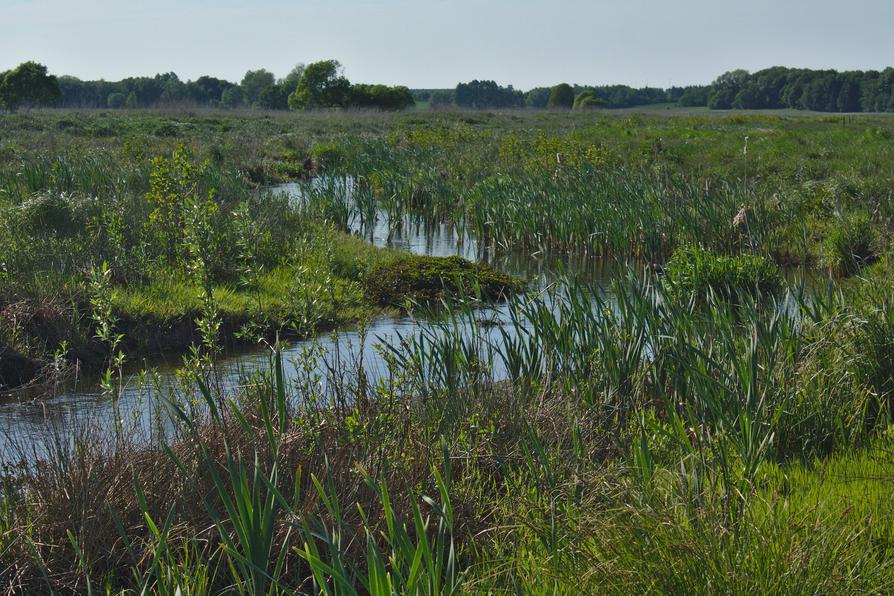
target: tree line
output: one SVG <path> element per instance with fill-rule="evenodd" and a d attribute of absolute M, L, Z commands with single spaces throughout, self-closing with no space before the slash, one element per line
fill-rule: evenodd
<path fill-rule="evenodd" d="M 695 85 L 665 89 L 648 87 L 636 88 L 624 85 L 590 86 L 571 85 L 564 83 L 551 87 L 539 87 L 523 93 L 510 87 L 500 87 L 493 81 L 474 81 L 458 85 L 455 90 L 429 90 L 427 94 L 432 107 L 452 105 L 465 108 L 487 108 L 524 107 L 538 109 L 568 109 L 625 108 L 645 105 L 674 103 L 686 107 L 707 107 L 713 109 L 790 109 L 829 112 L 879 112 L 894 111 L 894 67 L 880 71 L 851 71 L 819 70 L 773 67 L 753 73 L 743 70 L 734 70 L 723 74 L 709 85 Z"/>
<path fill-rule="evenodd" d="M 431 108 L 440 108 L 452 106 L 463 108 L 521 108 L 540 109 L 577 108 L 581 109 L 602 107 L 609 108 L 620 108 L 651 104 L 675 102 L 684 93 L 684 88 L 661 89 L 648 87 L 639 89 L 624 85 L 596 86 L 571 85 L 563 83 L 554 87 L 538 87 L 525 92 L 516 89 L 511 85 L 503 87 L 491 80 L 475 80 L 458 84 L 455 89 L 441 89 L 413 90 L 416 101 L 428 101 Z"/>
<path fill-rule="evenodd" d="M 342 64 L 335 60 L 326 60 L 306 65 L 298 64 L 284 78 L 278 79 L 267 69 L 249 70 L 238 84 L 211 76 L 202 76 L 193 81 L 183 81 L 173 72 L 158 74 L 153 77 L 132 77 L 117 81 L 85 81 L 69 76 L 58 77 L 48 74 L 46 66 L 34 62 L 27 62 L 10 71 L 0 72 L 0 108 L 8 110 L 42 106 L 73 108 L 120 108 L 137 109 L 176 106 L 239 108 L 253 108 L 273 110 L 348 107 L 399 110 L 414 106 L 415 100 L 407 87 L 372 84 L 352 84 L 343 74 Z"/>
<path fill-rule="evenodd" d="M 888 68 L 882 71 L 848 71 L 796 69 L 781 67 L 773 67 L 753 73 L 743 70 L 730 71 L 718 77 L 707 91 L 704 104 L 713 109 L 780 109 L 784 108 L 830 112 L 877 112 L 894 111 L 894 68 Z"/>
<path fill-rule="evenodd" d="M 182 105 L 204 107 L 276 109 L 361 108 L 402 110 L 426 101 L 432 109 L 448 107 L 491 109 L 521 108 L 578 110 L 624 108 L 655 104 L 674 104 L 715 109 L 790 109 L 832 112 L 875 112 L 894 111 L 894 67 L 879 71 L 848 71 L 797 69 L 776 66 L 753 73 L 739 69 L 724 73 L 709 85 L 662 88 L 619 85 L 585 86 L 564 83 L 551 87 L 537 87 L 526 92 L 487 79 L 460 83 L 453 89 L 409 89 L 404 86 L 352 83 L 344 76 L 341 64 L 335 60 L 325 60 L 307 65 L 299 64 L 280 80 L 268 69 L 248 70 L 238 84 L 208 75 L 184 82 L 173 72 L 147 77 L 132 77 L 117 81 L 83 81 L 74 77 L 49 75 L 45 66 L 29 61 L 10 71 L 0 72 L 0 109 L 12 110 L 40 106 L 76 108 L 147 108 Z"/>

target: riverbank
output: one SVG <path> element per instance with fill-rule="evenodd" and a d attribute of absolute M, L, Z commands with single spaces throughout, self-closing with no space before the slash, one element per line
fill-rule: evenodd
<path fill-rule="evenodd" d="M 260 340 L 299 339 L 418 306 L 424 307 L 443 299 L 471 294 L 496 301 L 522 289 L 523 281 L 497 272 L 487 266 L 456 257 L 425 257 L 371 246 L 352 236 L 332 231 L 326 234 L 330 262 L 324 263 L 311 259 L 263 272 L 245 285 L 214 286 L 212 292 L 219 321 L 217 340 L 228 350 L 257 344 Z M 141 362 L 183 354 L 203 341 L 198 323 L 203 315 L 203 290 L 182 276 L 155 277 L 150 286 L 112 286 L 109 296 L 109 332 L 121 336 L 116 345 L 130 359 Z M 103 350 L 101 338 L 89 337 L 96 320 L 77 321 L 58 313 L 53 319 L 37 320 L 34 314 L 23 325 L 29 341 L 68 347 L 61 357 L 82 370 L 82 374 L 98 374 L 108 363 L 108 353 Z M 51 375 L 49 361 L 30 360 L 10 350 L 2 356 L 9 369 L 0 379 L 0 388 L 12 389 L 36 381 L 42 374 Z M 90 303 L 73 306 L 82 312 L 89 312 Z M 18 304 L 20 314 L 28 307 Z M 72 307 L 59 304 L 59 310 Z"/>

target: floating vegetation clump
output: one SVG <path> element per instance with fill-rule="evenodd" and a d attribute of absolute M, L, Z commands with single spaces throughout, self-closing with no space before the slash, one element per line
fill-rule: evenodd
<path fill-rule="evenodd" d="M 407 302 L 432 303 L 450 296 L 477 296 L 492 300 L 500 299 L 521 290 L 523 282 L 485 265 L 475 263 L 460 257 L 440 257 L 409 256 L 376 265 L 369 272 L 366 282 L 366 294 L 373 302 L 381 305 L 400 306 Z"/>
<path fill-rule="evenodd" d="M 778 297 L 783 288 L 783 279 L 779 267 L 769 258 L 757 255 L 745 254 L 730 256 L 718 255 L 696 245 L 687 245 L 676 250 L 664 269 L 664 281 L 677 299 L 689 300 L 694 299 L 703 300 L 711 293 L 724 297 L 732 297 L 741 294 L 747 294 L 753 297 Z"/>

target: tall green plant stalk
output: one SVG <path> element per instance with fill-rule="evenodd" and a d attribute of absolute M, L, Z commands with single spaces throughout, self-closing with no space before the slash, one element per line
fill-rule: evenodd
<path fill-rule="evenodd" d="M 224 434 L 224 460 L 222 467 L 202 440 L 196 421 L 177 405 L 172 403 L 174 411 L 196 443 L 199 453 L 199 473 L 210 475 L 216 490 L 215 494 L 206 496 L 205 505 L 217 528 L 236 591 L 241 594 L 259 595 L 283 592 L 285 588 L 280 582 L 290 545 L 291 529 L 287 529 L 284 536 L 279 533 L 284 513 L 293 510 L 300 483 L 300 475 L 296 478 L 293 493 L 283 493 L 280 475 L 281 446 L 280 440 L 288 422 L 288 409 L 281 351 L 277 345 L 272 354 L 273 390 L 268 397 L 262 397 L 258 405 L 264 431 L 259 437 L 236 403 L 232 401 L 226 402 L 226 410 L 218 409 L 219 398 L 214 396 L 210 387 L 200 378 L 195 378 L 213 423 L 222 427 L 224 415 L 234 418 L 242 431 L 252 438 L 251 444 L 256 446 L 253 456 L 247 457 L 237 450 Z M 195 479 L 196 470 L 189 469 L 173 450 L 168 449 L 168 454 L 186 477 Z"/>

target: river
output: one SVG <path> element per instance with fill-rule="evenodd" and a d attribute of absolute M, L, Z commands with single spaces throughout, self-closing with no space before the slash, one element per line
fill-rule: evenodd
<path fill-rule="evenodd" d="M 117 401 L 104 397 L 93 379 L 82 379 L 34 399 L 8 399 L 0 401 L 0 463 L 41 457 L 50 451 L 66 445 L 88 428 L 99 431 L 96 436 L 113 436 L 116 425 L 126 435 L 150 440 L 160 432 L 159 422 L 167 416 L 162 412 L 166 398 L 173 392 L 182 395 L 190 389 L 181 385 L 176 373 L 176 364 L 159 365 L 147 369 L 139 367 L 125 374 L 123 388 Z M 507 273 L 528 279 L 534 292 L 566 276 L 602 286 L 608 292 L 612 280 L 624 265 L 590 257 L 517 253 L 495 253 L 484 250 L 468 235 L 461 241 L 453 226 L 445 223 L 427 227 L 407 219 L 402 226 L 392 226 L 386 213 L 379 211 L 374 226 L 363 226 L 358 217 L 352 217 L 349 226 L 352 232 L 379 247 L 396 247 L 422 256 L 460 256 L 488 264 Z M 325 392 L 332 375 L 349 374 L 357 368 L 349 365 L 362 357 L 366 374 L 374 381 L 388 372 L 379 344 L 393 344 L 417 332 L 426 321 L 407 316 L 378 318 L 365 329 L 341 329 L 323 334 L 311 340 L 289 343 L 283 350 L 287 377 L 294 381 L 314 377 L 320 391 Z M 228 355 L 217 364 L 220 384 L 224 390 L 235 389 L 256 369 L 268 369 L 270 350 L 263 348 Z M 509 317 L 504 303 L 490 306 L 482 315 L 489 323 L 474 330 L 491 342 L 499 341 Z M 287 193 L 292 200 L 301 200 L 308 186 L 297 183 L 290 183 L 269 188 L 271 193 Z M 506 373 L 498 368 L 490 372 L 496 379 Z"/>

